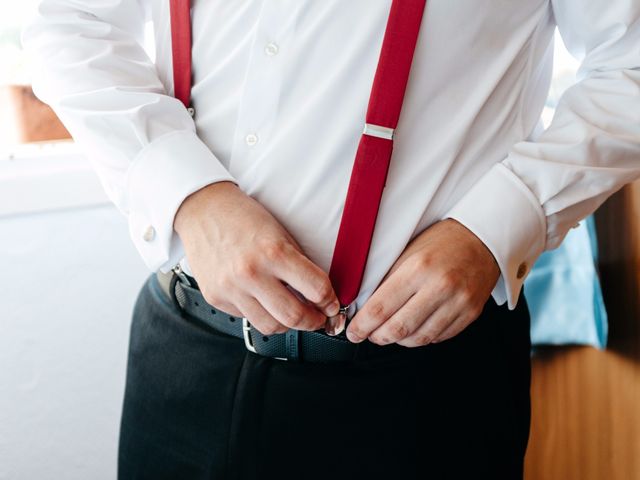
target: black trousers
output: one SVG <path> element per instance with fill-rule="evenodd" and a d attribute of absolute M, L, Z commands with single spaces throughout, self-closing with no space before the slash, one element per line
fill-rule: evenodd
<path fill-rule="evenodd" d="M 261 357 L 246 351 L 243 341 L 205 328 L 184 314 L 165 296 L 152 275 L 139 294 L 132 321 L 129 359 L 119 447 L 119 479 L 417 479 L 521 479 L 530 423 L 530 361 L 529 314 L 523 298 L 513 312 L 489 299 L 480 318 L 452 340 L 411 350 L 394 345 L 387 357 L 363 358 L 347 365 L 293 363 Z"/>

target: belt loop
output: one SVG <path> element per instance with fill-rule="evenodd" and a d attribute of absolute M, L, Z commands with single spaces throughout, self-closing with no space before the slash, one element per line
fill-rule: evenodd
<path fill-rule="evenodd" d="M 300 356 L 299 331 L 294 329 L 288 329 L 285 335 L 286 349 L 287 359 L 294 361 L 300 361 Z"/>

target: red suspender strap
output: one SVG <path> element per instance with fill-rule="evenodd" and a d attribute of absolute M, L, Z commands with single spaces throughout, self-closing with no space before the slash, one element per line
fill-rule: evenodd
<path fill-rule="evenodd" d="M 352 172 L 329 275 L 342 305 L 347 306 L 353 302 L 359 291 L 366 263 L 392 152 L 393 132 L 397 125 L 403 101 L 417 39 L 425 7 L 426 0 L 393 0 L 391 7 L 367 110 L 365 128 L 360 140 Z M 189 0 L 171 0 L 171 17 L 175 96 L 187 106 L 191 107 L 191 28 Z"/>
<path fill-rule="evenodd" d="M 341 304 L 345 307 L 352 303 L 359 293 L 392 152 L 393 132 L 397 125 L 403 101 L 426 0 L 393 0 L 390 11 L 367 111 L 365 128 L 360 140 L 353 167 L 329 274 Z"/>
<path fill-rule="evenodd" d="M 190 4 L 190 0 L 170 0 L 171 35 L 172 41 L 173 74 L 174 86 L 174 94 L 187 108 L 191 107 L 192 64 L 191 52 L 192 48 Z"/>

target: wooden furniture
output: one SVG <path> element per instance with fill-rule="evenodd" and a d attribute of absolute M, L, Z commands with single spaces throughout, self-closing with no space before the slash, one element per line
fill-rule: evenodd
<path fill-rule="evenodd" d="M 30 86 L 14 85 L 0 86 L 0 144 L 11 145 L 12 144 L 65 139 L 71 138 L 69 134 L 50 107 L 36 98 Z"/>
<path fill-rule="evenodd" d="M 532 429 L 526 464 L 526 480 L 640 480 L 640 183 L 635 183 L 623 189 L 608 200 L 596 214 L 600 253 L 599 265 L 610 325 L 609 346 L 606 352 L 587 347 L 547 348 L 534 358 L 532 386 Z"/>

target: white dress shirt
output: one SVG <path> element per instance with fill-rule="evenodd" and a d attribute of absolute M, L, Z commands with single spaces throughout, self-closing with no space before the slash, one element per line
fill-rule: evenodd
<path fill-rule="evenodd" d="M 128 217 L 132 239 L 150 269 L 169 269 L 184 257 L 183 247 L 171 224 L 184 197 L 208 184 L 229 179 L 263 204 L 293 235 L 310 258 L 325 270 L 329 269 L 355 153 L 360 137 L 391 0 L 197 0 L 193 9 L 195 123 L 181 103 L 173 97 L 169 4 L 166 0 L 42 0 L 36 20 L 24 31 L 24 42 L 39 61 L 34 86 L 37 95 L 51 105 L 92 160 L 111 199 Z M 472 230 L 491 249 L 502 274 L 492 294 L 497 302 L 515 306 L 525 275 L 542 251 L 558 246 L 569 229 L 599 206 L 614 191 L 640 175 L 640 0 L 429 0 L 426 9 L 395 142 L 392 161 L 357 306 L 363 305 L 410 240 L 433 223 L 451 216 Z M 578 82 L 563 95 L 550 128 L 543 132 L 536 131 L 551 79 L 553 34 L 556 24 L 569 50 L 582 61 Z M 157 58 L 154 64 L 141 46 L 146 19 L 154 24 Z"/>

